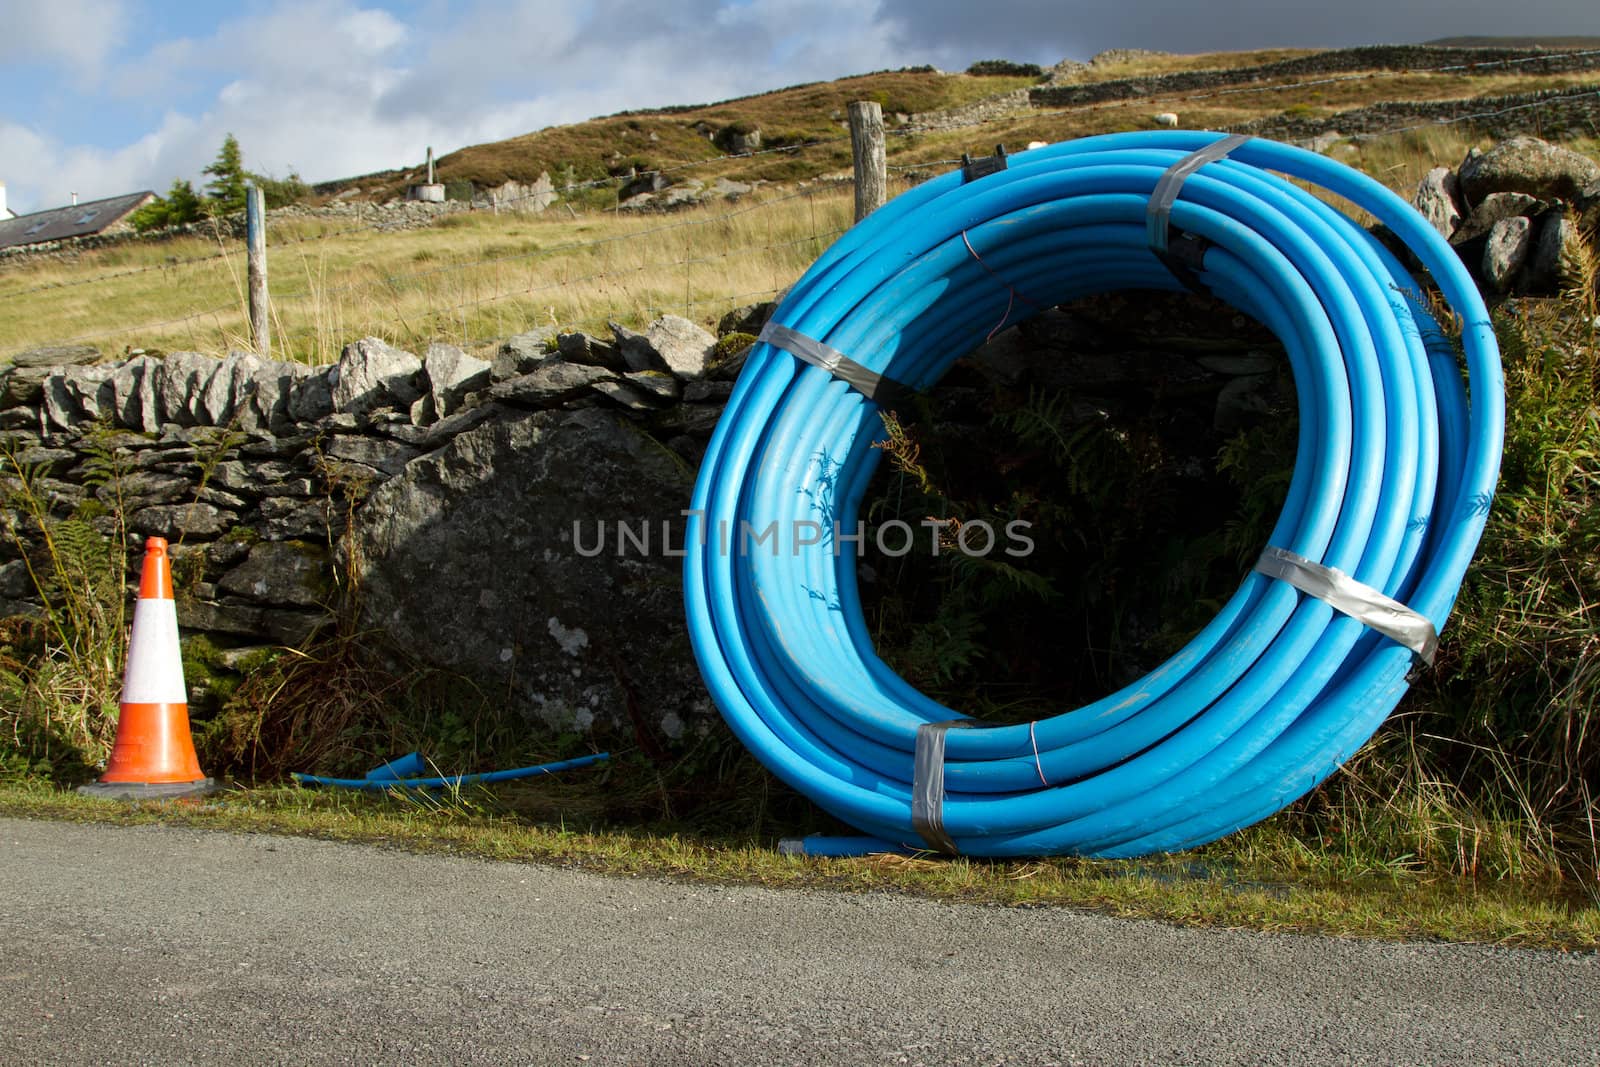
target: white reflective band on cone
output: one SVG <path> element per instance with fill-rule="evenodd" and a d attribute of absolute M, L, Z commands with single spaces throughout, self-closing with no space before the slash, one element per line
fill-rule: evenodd
<path fill-rule="evenodd" d="M 121 703 L 187 703 L 183 674 L 175 602 L 167 599 L 140 599 L 136 603 L 121 699 Z"/>

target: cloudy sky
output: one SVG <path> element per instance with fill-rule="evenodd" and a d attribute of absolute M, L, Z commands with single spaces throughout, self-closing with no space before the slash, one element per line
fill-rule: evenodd
<path fill-rule="evenodd" d="M 853 73 L 925 63 L 958 70 L 983 57 L 1050 63 L 1120 46 L 1186 51 L 1418 41 L 1460 34 L 1600 34 L 1594 0 L 1339 0 L 703 0 L 207 0 L 0 0 L 0 178 L 17 213 L 63 205 L 74 190 L 85 200 L 147 188 L 164 191 L 176 176 L 196 180 L 230 130 L 238 136 L 252 171 L 322 180 L 418 163 L 427 144 L 439 152 L 629 108 L 708 101 Z"/>

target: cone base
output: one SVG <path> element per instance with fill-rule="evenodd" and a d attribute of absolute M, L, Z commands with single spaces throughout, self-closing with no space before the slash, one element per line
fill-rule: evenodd
<path fill-rule="evenodd" d="M 77 793 L 104 799 L 148 800 L 172 799 L 206 795 L 219 790 L 214 779 L 208 777 L 192 781 L 163 783 L 116 782 L 98 782 L 78 787 Z"/>

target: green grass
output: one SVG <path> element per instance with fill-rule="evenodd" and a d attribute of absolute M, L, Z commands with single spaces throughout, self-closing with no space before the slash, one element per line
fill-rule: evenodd
<path fill-rule="evenodd" d="M 34 783 L 0 783 L 0 816 L 124 825 L 163 824 L 227 832 L 266 833 L 587 870 L 610 876 L 637 876 L 801 890 L 901 893 L 964 904 L 1069 907 L 1129 918 L 1148 918 L 1184 925 L 1406 940 L 1426 939 L 1579 950 L 1600 949 L 1600 908 L 1564 883 L 1528 880 L 1473 880 L 1418 873 L 1399 865 L 1353 862 L 1350 854 L 1313 851 L 1272 822 L 1199 852 L 1134 861 L 1059 859 L 1008 861 L 882 856 L 853 859 L 813 859 L 781 855 L 770 834 L 747 832 L 692 833 L 668 825 L 604 826 L 555 811 L 535 820 L 516 813 L 517 794 L 536 794 L 543 785 L 428 801 L 282 788 L 231 791 L 201 801 L 131 804 L 89 799 Z"/>

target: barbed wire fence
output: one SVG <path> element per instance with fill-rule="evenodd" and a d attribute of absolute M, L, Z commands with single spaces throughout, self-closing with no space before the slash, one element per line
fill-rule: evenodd
<path fill-rule="evenodd" d="M 540 314 L 572 328 L 596 328 L 629 309 L 652 315 L 675 313 L 693 317 L 778 295 L 793 277 L 773 278 L 770 286 L 739 285 L 763 258 L 792 265 L 794 275 L 849 225 L 847 205 L 856 181 L 849 169 L 827 174 L 825 166 L 852 138 L 842 134 L 672 164 L 653 172 L 672 180 L 736 168 L 749 192 L 721 204 L 693 203 L 668 220 L 635 209 L 622 195 L 637 175 L 621 174 L 491 200 L 491 210 L 523 220 L 521 205 L 531 200 L 566 202 L 575 222 L 590 218 L 570 209 L 575 194 L 605 188 L 613 190 L 613 202 L 604 214 L 640 223 L 603 236 L 458 259 L 408 270 L 353 272 L 330 285 L 318 285 L 306 270 L 305 286 L 280 282 L 271 299 L 274 316 L 308 316 L 320 322 L 347 299 L 362 298 L 368 310 L 387 300 L 394 306 L 386 313 L 367 311 L 353 327 L 359 332 L 436 330 L 463 344 L 483 344 L 508 335 L 476 336 L 470 312 L 520 301 L 524 311 L 495 321 L 527 324 Z M 249 337 L 242 296 L 242 244 L 219 235 L 217 252 L 0 292 L 8 300 L 123 281 L 134 275 L 162 272 L 185 285 L 178 272 L 223 263 L 241 297 L 191 312 L 134 325 L 87 329 L 58 343 L 68 344 L 171 335 L 185 328 L 198 348 L 209 338 Z M 885 132 L 893 139 L 1002 127 L 1014 137 L 1026 127 L 1109 108 L 1146 110 L 1249 93 L 1290 93 L 1332 83 L 1391 76 L 1396 72 L 1367 72 L 1266 85 L 1253 85 L 1053 108 L 1035 108 L 965 121 L 911 124 Z M 1499 106 L 1474 109 L 1468 100 L 1458 114 L 1422 122 L 1409 121 L 1344 139 L 1366 141 L 1576 104 L 1600 105 L 1600 86 L 1582 85 Z M 533 307 L 554 293 L 586 286 L 616 305 L 563 315 Z M 887 164 L 887 175 L 900 189 L 964 163 L 960 158 L 934 158 Z M 277 250 L 375 232 L 371 220 L 359 224 L 286 236 L 272 242 Z M 788 185 L 761 179 L 762 165 L 809 158 L 816 177 Z M 711 292 L 695 281 L 700 268 L 726 268 L 727 287 Z M 611 250 L 647 245 L 646 253 L 625 263 Z M 406 293 L 423 291 L 426 309 L 402 308 Z M 721 227 L 720 243 L 694 241 L 695 234 Z M 1465 65 L 1449 65 L 1404 73 L 1446 73 Z M 683 237 L 678 254 L 665 253 L 666 240 Z M 668 286 L 680 286 L 681 299 L 667 299 Z M 438 216 L 442 220 L 469 209 L 453 209 Z M 1533 55 L 1506 65 L 1543 58 Z M 1311 145 L 1315 137 L 1290 142 Z"/>

